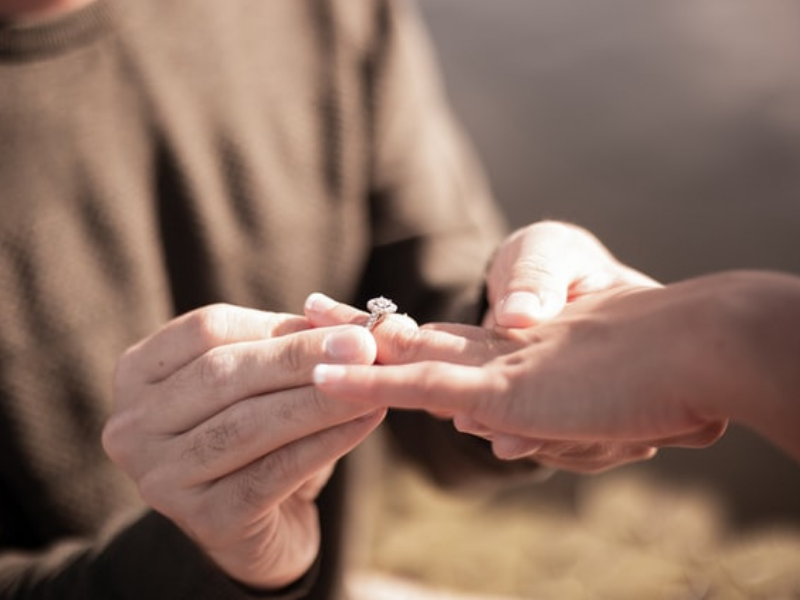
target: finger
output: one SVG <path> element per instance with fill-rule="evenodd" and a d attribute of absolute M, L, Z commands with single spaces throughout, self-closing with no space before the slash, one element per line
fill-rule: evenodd
<path fill-rule="evenodd" d="M 672 436 L 655 439 L 648 442 L 650 444 L 657 447 L 665 447 L 702 448 L 709 446 L 719 440 L 724 434 L 727 428 L 728 421 L 716 421 L 690 432 Z"/>
<path fill-rule="evenodd" d="M 431 324 L 420 327 L 411 319 L 403 315 L 391 314 L 384 319 L 370 331 L 376 339 L 378 348 L 376 361 L 381 364 L 403 364 L 428 360 L 447 361 L 465 364 L 481 364 L 492 357 L 491 345 L 498 341 L 495 333 L 480 327 L 457 324 Z M 305 306 L 305 313 L 310 323 L 317 327 L 325 327 L 341 323 L 366 323 L 368 314 L 317 292 L 309 296 Z"/>
<path fill-rule="evenodd" d="M 493 436 L 495 431 L 470 416 L 463 413 L 458 413 L 453 416 L 453 425 L 457 431 L 490 440 Z"/>
<path fill-rule="evenodd" d="M 142 378 L 148 382 L 156 382 L 164 379 L 186 364 L 214 347 L 239 342 L 261 340 L 306 329 L 310 327 L 305 319 L 296 315 L 272 313 L 223 304 L 215 304 L 185 314 L 175 319 L 129 350 L 121 362 L 120 369 L 127 371 L 134 377 Z"/>
<path fill-rule="evenodd" d="M 117 398 L 126 398 L 107 424 L 104 434 L 104 441 L 112 453 L 124 455 L 127 447 L 136 445 L 143 434 L 173 435 L 187 431 L 229 406 L 247 397 L 261 395 L 310 384 L 312 369 L 318 363 L 360 362 L 368 364 L 373 362 L 376 352 L 374 338 L 361 327 L 342 326 L 335 328 L 311 330 L 268 340 L 230 344 L 212 349 L 180 369 L 166 380 L 140 388 L 136 386 L 126 387 L 127 381 L 115 381 Z"/>
<path fill-rule="evenodd" d="M 335 328 L 303 331 L 293 335 L 261 341 L 227 345 L 213 349 L 179 370 L 162 385 L 169 394 L 153 410 L 154 416 L 158 410 L 162 431 L 180 432 L 192 427 L 243 398 L 285 390 L 312 383 L 312 368 L 320 362 L 372 364 L 376 355 L 375 339 L 361 327 L 341 326 Z"/>
<path fill-rule="evenodd" d="M 545 442 L 541 448 L 534 454 L 536 461 L 548 467 L 579 473 L 589 474 L 598 473 L 627 464 L 652 459 L 657 453 L 658 449 L 644 444 L 618 444 L 614 443 L 576 444 L 565 442 Z"/>
<path fill-rule="evenodd" d="M 497 458 L 505 460 L 515 460 L 533 456 L 545 446 L 545 442 L 537 439 L 532 439 L 506 434 L 494 434 L 491 439 L 493 452 Z"/>
<path fill-rule="evenodd" d="M 554 317 L 563 309 L 565 302 L 580 296 L 622 285 L 653 287 L 660 286 L 658 282 L 636 270 L 621 264 L 597 238 L 587 230 L 570 224 L 554 222 L 540 222 L 517 231 L 499 250 L 490 270 L 487 282 L 490 302 L 498 325 L 506 327 L 528 327 Z"/>
<path fill-rule="evenodd" d="M 501 392 L 502 382 L 483 368 L 436 362 L 425 362 L 399 366 L 365 367 L 321 364 L 316 367 L 313 374 L 315 385 L 328 395 L 341 400 L 360 403 L 375 407 L 384 406 L 408 409 L 421 409 L 436 413 L 444 414 L 462 412 L 470 414 L 479 409 L 482 403 L 489 403 Z"/>
<path fill-rule="evenodd" d="M 378 426 L 385 416 L 385 411 L 379 410 L 296 441 L 249 464 L 242 469 L 226 477 L 219 479 L 196 495 L 190 509 L 191 518 L 212 535 L 219 531 L 238 530 L 242 523 L 252 522 L 263 514 L 265 508 L 276 506 L 300 489 L 320 471 L 325 469 L 354 448 Z M 159 504 L 150 504 L 157 508 Z"/>
<path fill-rule="evenodd" d="M 316 327 L 323 327 L 347 323 L 365 326 L 370 318 L 369 313 L 344 303 L 339 302 L 319 292 L 309 294 L 304 306 L 305 315 L 311 324 Z M 398 327 L 413 329 L 417 327 L 416 321 L 404 314 L 389 314 L 381 322 L 381 326 L 391 321 Z"/>
<path fill-rule="evenodd" d="M 369 317 L 368 313 L 347 304 L 339 302 L 322 293 L 314 292 L 308 296 L 304 304 L 304 311 L 305 315 L 314 326 L 321 327 L 347 323 L 361 325 L 365 325 Z"/>
<path fill-rule="evenodd" d="M 579 267 L 572 258 L 571 239 L 574 235 L 565 225 L 554 223 L 539 223 L 517 232 L 502 246 L 491 267 L 487 281 L 490 303 L 494 308 L 496 323 L 503 327 L 529 327 L 557 315 L 563 308 L 566 302 L 570 285 L 577 277 Z"/>
<path fill-rule="evenodd" d="M 248 399 L 235 404 L 189 431 L 173 439 L 166 448 L 160 448 L 158 460 L 172 464 L 177 471 L 173 476 L 185 486 L 194 486 L 206 481 L 212 481 L 238 470 L 250 463 L 287 445 L 325 430 L 361 418 L 374 408 L 339 402 L 325 396 L 311 385 L 292 390 Z"/>

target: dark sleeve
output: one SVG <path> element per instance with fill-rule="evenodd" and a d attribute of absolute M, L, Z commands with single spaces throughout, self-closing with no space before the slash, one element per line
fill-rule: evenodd
<path fill-rule="evenodd" d="M 280 591 L 264 592 L 247 588 L 230 579 L 212 564 L 200 550 L 169 520 L 154 512 L 148 512 L 103 541 L 90 545 L 78 541 L 62 543 L 42 553 L 26 553 L 4 550 L 0 557 L 0 598 L 11 600 L 141 600 L 146 599 L 195 600 L 293 600 L 305 597 L 315 578 L 317 565 L 299 581 Z"/>
<path fill-rule="evenodd" d="M 421 322 L 433 320 L 475 320 L 485 264 L 506 231 L 504 220 L 490 193 L 485 175 L 468 141 L 449 110 L 429 44 L 416 13 L 402 0 L 378 2 L 377 37 L 366 63 L 372 136 L 371 201 L 372 229 L 372 248 L 360 300 L 380 295 L 392 298 L 401 310 Z"/>
<path fill-rule="evenodd" d="M 483 285 L 486 264 L 505 232 L 504 220 L 491 195 L 487 181 L 467 139 L 452 116 L 443 93 L 433 56 L 418 18 L 405 2 L 390 0 L 381 4 L 378 29 L 382 33 L 365 70 L 371 79 L 374 144 L 373 185 L 373 215 L 374 243 L 361 300 L 380 295 L 394 299 L 400 310 L 420 321 L 445 320 L 478 323 L 484 308 Z M 531 478 L 543 473 L 533 461 L 500 461 L 494 457 L 487 441 L 458 433 L 449 421 L 440 421 L 418 412 L 391 413 L 388 422 L 397 449 L 424 467 L 438 481 L 446 484 L 485 483 L 488 478 Z"/>

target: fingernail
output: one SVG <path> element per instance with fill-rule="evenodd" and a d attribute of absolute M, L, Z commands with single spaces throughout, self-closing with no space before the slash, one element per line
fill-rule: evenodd
<path fill-rule="evenodd" d="M 315 384 L 336 383 L 344 379 L 346 371 L 345 367 L 339 365 L 323 364 L 319 364 L 315 366 L 312 375 L 313 381 Z"/>
<path fill-rule="evenodd" d="M 512 435 L 506 434 L 498 434 L 493 441 L 493 450 L 496 456 L 503 460 L 515 460 L 531 456 L 543 447 L 544 443 L 540 440 L 533 440 Z"/>
<path fill-rule="evenodd" d="M 364 329 L 359 327 L 348 327 L 347 329 L 339 330 L 332 333 L 326 337 L 323 348 L 327 358 L 336 361 L 350 361 L 358 359 L 367 359 L 376 352 L 375 341 L 372 335 Z"/>
<path fill-rule="evenodd" d="M 501 302 L 500 309 L 497 320 L 500 325 L 508 327 L 514 327 L 529 326 L 538 322 L 541 317 L 542 309 L 542 302 L 539 296 L 530 292 L 512 292 Z"/>
<path fill-rule="evenodd" d="M 539 321 L 542 321 L 554 318 L 563 310 L 566 300 L 566 296 L 561 296 L 550 291 L 543 291 L 538 295 L 540 303 L 540 309 L 538 315 Z"/>
<path fill-rule="evenodd" d="M 381 408 L 369 412 L 357 418 L 356 421 L 362 422 L 367 421 L 375 420 L 375 419 L 384 417 L 387 411 L 387 408 Z"/>
<path fill-rule="evenodd" d="M 462 414 L 456 414 L 453 420 L 453 424 L 457 431 L 468 434 L 482 437 L 486 437 L 492 432 L 489 428 L 482 425 L 473 419 Z"/>
<path fill-rule="evenodd" d="M 312 312 L 323 312 L 331 309 L 336 306 L 337 302 L 331 298 L 319 292 L 314 292 L 308 296 L 304 305 L 306 310 Z"/>

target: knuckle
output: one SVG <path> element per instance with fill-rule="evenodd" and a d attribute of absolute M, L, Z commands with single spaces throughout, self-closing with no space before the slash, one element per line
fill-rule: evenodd
<path fill-rule="evenodd" d="M 232 492 L 232 506 L 236 507 L 236 512 L 241 513 L 243 507 L 250 510 L 263 506 L 265 496 L 261 482 L 251 471 L 253 469 L 248 469 L 238 478 Z"/>
<path fill-rule="evenodd" d="M 199 309 L 193 312 L 190 318 L 191 323 L 196 334 L 203 344 L 209 347 L 212 347 L 221 343 L 227 338 L 230 331 L 230 323 L 232 318 L 233 306 L 222 303 L 217 303 Z"/>
<path fill-rule="evenodd" d="M 320 389 L 315 386 L 311 386 L 307 389 L 308 393 L 304 401 L 304 406 L 317 418 L 326 421 L 332 420 L 335 416 L 342 416 L 334 413 L 341 413 L 351 407 L 347 406 L 342 403 L 333 403 Z M 356 410 L 355 405 L 351 409 Z"/>
<path fill-rule="evenodd" d="M 274 482 L 283 482 L 294 481 L 297 477 L 298 466 L 296 453 L 291 448 L 285 448 L 268 454 L 252 465 L 241 472 L 236 485 L 233 489 L 233 502 L 246 511 L 254 509 L 261 510 L 273 503 L 277 487 Z"/>
<path fill-rule="evenodd" d="M 237 424 L 226 420 L 221 423 L 215 424 L 210 426 L 197 436 L 193 444 L 190 446 L 191 452 L 201 464 L 206 465 L 213 460 L 214 457 L 224 454 L 228 449 L 235 445 L 239 437 L 239 432 Z"/>
<path fill-rule="evenodd" d="M 225 423 L 231 434 L 230 439 L 234 441 L 238 444 L 248 444 L 255 440 L 263 430 L 261 426 L 260 411 L 257 409 L 256 400 L 246 400 L 237 403 L 228 411 L 229 415 Z"/>
<path fill-rule="evenodd" d="M 197 375 L 201 384 L 204 386 L 217 389 L 226 387 L 234 378 L 238 365 L 235 355 L 226 347 L 222 346 L 210 350 L 197 361 Z"/>
<path fill-rule="evenodd" d="M 232 449 L 247 442 L 247 438 L 252 437 L 252 411 L 248 406 L 244 405 L 231 409 L 217 419 L 200 427 L 191 437 L 184 455 L 188 460 L 205 468 L 209 467 L 217 458 L 224 455 Z"/>
<path fill-rule="evenodd" d="M 546 280 L 556 278 L 558 274 L 554 268 L 552 262 L 548 257 L 541 253 L 531 253 L 517 259 L 511 267 L 511 278 L 527 280 L 529 279 L 540 280 Z"/>
<path fill-rule="evenodd" d="M 291 401 L 270 403 L 268 408 L 263 415 L 258 416 L 263 419 L 268 419 L 270 428 L 292 427 L 311 418 L 319 422 L 333 422 L 337 420 L 336 407 L 338 407 L 340 412 L 347 409 L 340 403 L 334 404 L 323 392 L 313 386 L 308 386 L 303 389 L 302 402 Z M 259 430 L 255 427 L 252 435 L 257 435 Z M 260 431 L 264 430 L 263 426 Z"/>
<path fill-rule="evenodd" d="M 423 330 L 414 330 L 407 328 L 386 328 L 386 332 L 381 332 L 383 343 L 379 345 L 379 360 L 383 362 L 397 364 L 403 364 L 416 361 L 420 353 L 420 342 L 427 333 Z"/>
<path fill-rule="evenodd" d="M 288 481 L 292 481 L 297 478 L 298 466 L 297 453 L 290 448 L 284 448 L 284 449 L 273 452 L 264 457 L 257 473 L 256 479 L 260 482 L 264 479 L 265 474 L 269 480 Z"/>
<path fill-rule="evenodd" d="M 241 512 L 242 508 L 249 510 L 260 508 L 266 503 L 266 495 L 263 484 L 259 477 L 248 471 L 240 477 L 233 491 L 233 505 L 239 508 L 236 512 Z"/>
<path fill-rule="evenodd" d="M 279 354 L 278 359 L 282 368 L 289 372 L 295 373 L 310 369 L 311 363 L 309 360 L 309 342 L 307 336 L 302 335 L 298 335 L 291 338 Z"/>

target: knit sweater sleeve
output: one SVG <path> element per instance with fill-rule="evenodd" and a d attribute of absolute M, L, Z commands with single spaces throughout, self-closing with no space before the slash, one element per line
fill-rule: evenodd
<path fill-rule="evenodd" d="M 247 588 L 230 579 L 210 562 L 201 551 L 168 520 L 153 511 L 146 513 L 103 540 L 74 540 L 62 542 L 41 553 L 6 552 L 0 555 L 0 599 L 17 600 L 140 600 L 144 598 L 168 598 L 176 600 L 292 600 L 305 597 L 315 578 L 318 565 L 314 566 L 304 577 L 286 588 L 276 591 L 260 591 Z"/>

